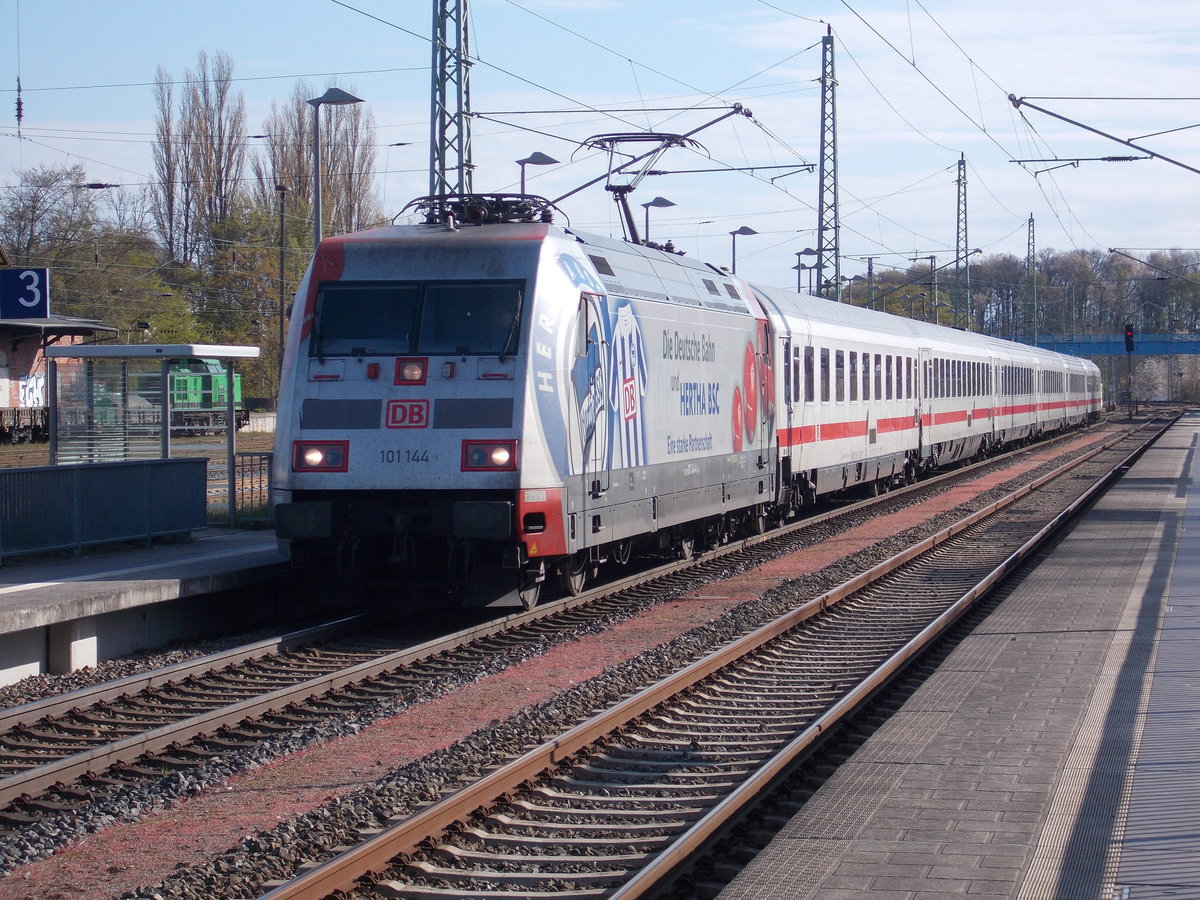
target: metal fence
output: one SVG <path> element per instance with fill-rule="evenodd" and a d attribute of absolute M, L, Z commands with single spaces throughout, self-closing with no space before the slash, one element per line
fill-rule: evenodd
<path fill-rule="evenodd" d="M 235 469 L 233 482 L 235 491 L 234 522 L 229 521 L 230 513 L 228 499 L 229 481 L 224 460 L 214 460 L 210 463 L 208 492 L 209 502 L 209 520 L 211 524 L 240 525 L 264 525 L 272 523 L 271 494 L 271 463 L 273 454 L 268 451 L 244 451 L 235 453 Z"/>
<path fill-rule="evenodd" d="M 88 545 L 190 532 L 207 526 L 207 460 L 200 458 L 177 458 L 29 468 L 0 469 L 0 562 L 7 556 L 60 549 L 79 549 Z"/>

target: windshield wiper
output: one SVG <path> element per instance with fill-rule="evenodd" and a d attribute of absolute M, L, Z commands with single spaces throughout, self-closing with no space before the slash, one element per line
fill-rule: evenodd
<path fill-rule="evenodd" d="M 523 292 L 518 290 L 515 312 L 506 338 L 499 355 L 499 361 L 502 363 L 506 361 L 510 346 L 517 332 L 521 315 L 522 308 Z"/>

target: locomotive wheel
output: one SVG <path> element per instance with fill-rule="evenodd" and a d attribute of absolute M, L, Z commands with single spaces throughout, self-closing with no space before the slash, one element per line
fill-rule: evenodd
<path fill-rule="evenodd" d="M 722 529 L 719 522 L 711 522 L 705 525 L 705 542 L 709 550 L 717 550 L 722 543 L 721 538 Z"/>
<path fill-rule="evenodd" d="M 626 539 L 626 540 L 615 542 L 611 545 L 610 552 L 610 559 L 618 565 L 623 566 L 627 565 L 632 557 L 633 543 L 632 539 Z"/>
<path fill-rule="evenodd" d="M 675 549 L 678 559 L 685 561 L 692 559 L 694 555 L 694 547 L 695 539 L 693 535 L 688 535 L 678 537 L 675 545 Z"/>
<path fill-rule="evenodd" d="M 356 602 L 361 596 L 364 586 L 364 577 L 361 541 L 356 538 L 348 538 L 338 542 L 334 569 L 335 577 L 332 583 L 333 597 L 337 602 L 348 603 Z"/>
<path fill-rule="evenodd" d="M 729 541 L 729 536 L 728 529 L 724 516 L 712 520 L 705 525 L 705 540 L 709 550 L 715 550 Z"/>
<path fill-rule="evenodd" d="M 579 551 L 562 561 L 558 567 L 560 583 L 564 592 L 571 596 L 577 596 L 583 592 L 589 573 L 588 559 L 586 551 Z"/>
<path fill-rule="evenodd" d="M 765 512 L 765 508 L 757 507 L 747 513 L 743 524 L 743 529 L 747 537 L 754 537 L 764 534 L 768 526 L 768 520 Z"/>
<path fill-rule="evenodd" d="M 521 604 L 524 610 L 528 611 L 533 609 L 537 604 L 540 597 L 541 583 L 536 581 L 528 585 L 524 584 L 524 576 L 522 576 L 523 583 L 519 590 L 519 596 Z"/>
<path fill-rule="evenodd" d="M 480 584 L 479 561 L 475 546 L 470 540 L 452 543 L 447 561 L 449 578 L 452 592 L 464 598 L 471 598 Z"/>

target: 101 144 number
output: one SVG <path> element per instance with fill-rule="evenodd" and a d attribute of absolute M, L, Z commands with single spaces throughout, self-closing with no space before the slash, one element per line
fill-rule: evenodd
<path fill-rule="evenodd" d="M 388 449 L 380 451 L 381 463 L 386 464 L 421 463 L 428 463 L 431 459 L 429 451 L 424 449 L 407 449 L 403 450 Z"/>

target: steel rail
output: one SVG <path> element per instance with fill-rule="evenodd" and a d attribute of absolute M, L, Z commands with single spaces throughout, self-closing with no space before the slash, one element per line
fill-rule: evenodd
<path fill-rule="evenodd" d="M 497 635 L 539 617 L 535 611 L 510 616 L 410 647 L 333 672 L 172 723 L 105 745 L 13 774 L 0 780 L 0 805 L 7 805 L 26 796 L 35 796 L 63 782 L 80 778 L 114 764 L 172 747 L 184 736 L 192 737 L 263 715 L 322 693 L 374 677 L 396 668 L 452 650 L 472 641 Z M 63 711 L 78 705 L 79 696 L 94 689 L 84 689 L 71 695 L 14 708 L 13 715 L 29 707 L 42 706 Z M 128 677 L 134 682 L 148 677 L 159 683 L 170 677 L 178 678 L 190 664 L 184 663 L 166 670 Z M 103 684 L 89 699 L 94 703 L 105 697 L 111 699 L 128 692 L 128 688 L 114 693 Z M 215 654 L 227 663 L 239 655 L 257 658 L 244 647 L 223 654 Z M 555 607 L 556 612 L 585 601 L 581 597 Z"/>
<path fill-rule="evenodd" d="M 955 536 L 1129 437 L 1125 434 L 1044 475 L 826 593 L 807 602 L 694 663 L 491 772 L 470 785 L 403 818 L 353 848 L 349 848 L 261 895 L 261 900 L 312 900 L 339 891 L 350 892 L 365 875 L 384 871 L 396 858 L 403 858 L 445 833 L 478 809 L 490 807 L 522 784 L 555 767 L 577 752 L 626 725 L 738 659 L 753 652 L 780 635 Z M 683 843 L 664 850 L 651 866 L 654 883 L 710 838 L 713 832 L 762 787 L 757 781 L 757 789 L 736 790 L 740 803 L 731 806 L 729 797 L 700 820 L 706 824 L 684 832 Z M 793 758 L 879 687 L 874 678 L 837 703 L 789 746 Z M 993 583 L 1008 574 L 1019 561 L 1016 552 L 937 620 L 943 628 Z M 1127 467 L 1131 458 L 1144 451 L 1143 446 L 1112 469 L 1086 494 L 1053 520 L 1062 523 L 1100 489 Z M 933 635 L 928 627 L 885 664 L 890 673 L 905 664 Z M 649 877 L 634 876 L 617 894 L 623 898 L 639 896 L 652 885 Z M 772 762 L 763 776 L 769 783 L 787 764 Z M 1041 540 L 1051 526 L 1040 530 Z"/>
<path fill-rule="evenodd" d="M 655 890 L 683 864 L 710 845 L 772 784 L 840 722 L 876 693 L 941 635 L 976 602 L 1022 564 L 1118 478 L 1173 424 L 1173 420 L 1149 440 L 1134 450 L 1028 539 L 988 575 L 968 591 L 884 662 L 871 677 L 857 685 L 764 765 L 612 895 L 610 900 L 633 900 Z M 1075 466 L 1071 464 L 1038 480 L 1043 484 Z M 1019 492 L 1022 497 L 1037 488 L 1030 487 Z"/>
<path fill-rule="evenodd" d="M 990 460 L 957 469 L 848 507 L 800 519 L 762 535 L 741 538 L 687 560 L 630 575 L 571 597 L 563 598 L 352 666 L 193 716 L 7 776 L 0 780 L 0 806 L 42 793 L 61 784 L 90 775 L 109 766 L 177 746 L 182 741 L 261 716 L 306 699 L 469 644 L 527 626 L 539 620 L 699 566 L 892 499 L 912 491 L 925 489 L 995 462 Z M 356 618 L 352 618 L 237 648 L 151 672 L 143 673 L 0 712 L 0 733 L 78 708 L 117 699 L 136 692 L 299 645 L 318 636 L 321 630 L 344 629 Z M 1089 458 L 1140 429 L 1144 424 L 1111 437 L 1078 461 Z"/>
<path fill-rule="evenodd" d="M 185 661 L 162 668 L 127 676 L 97 685 L 78 689 L 68 693 L 0 710 L 0 734 L 20 726 L 29 726 L 46 717 L 55 717 L 84 707 L 118 699 L 125 695 L 132 694 L 218 669 L 293 649 L 306 643 L 343 632 L 364 619 L 365 614 L 358 614 L 309 628 L 303 629 Z"/>

